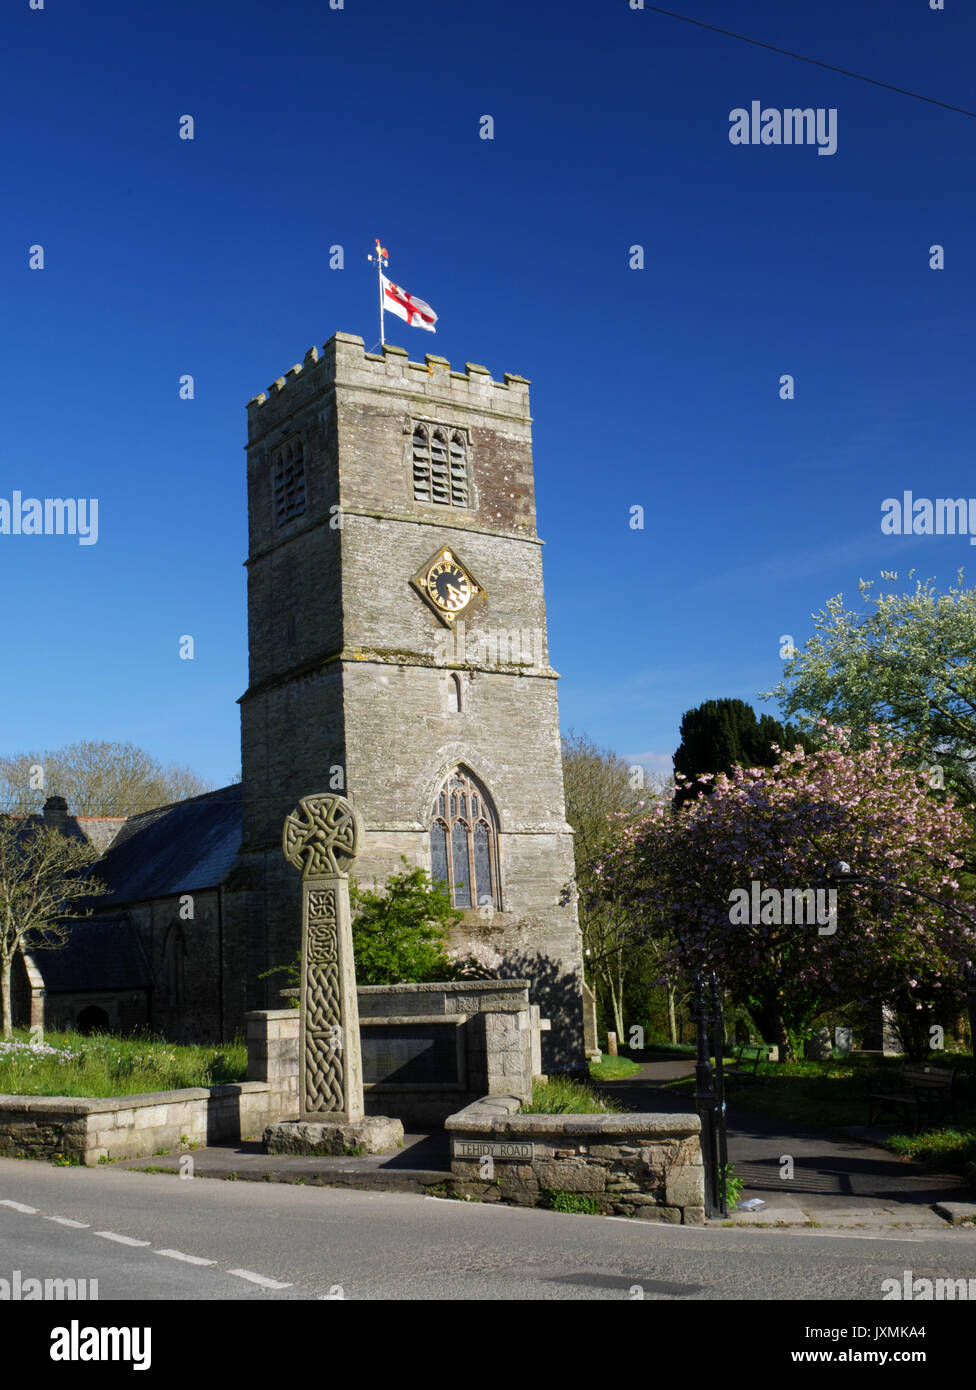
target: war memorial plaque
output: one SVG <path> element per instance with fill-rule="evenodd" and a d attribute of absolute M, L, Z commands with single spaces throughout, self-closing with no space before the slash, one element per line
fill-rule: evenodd
<path fill-rule="evenodd" d="M 361 1048 L 364 1085 L 412 1085 L 455 1086 L 461 1083 L 458 1050 L 458 1028 L 454 1023 L 432 1024 L 412 1024 L 364 1025 L 361 1029 Z"/>

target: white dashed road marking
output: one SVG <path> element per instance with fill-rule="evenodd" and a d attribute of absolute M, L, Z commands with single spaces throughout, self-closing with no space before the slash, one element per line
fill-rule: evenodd
<path fill-rule="evenodd" d="M 38 1208 L 9 1199 L 0 1199 L 0 1206 L 9 1208 L 24 1214 L 41 1214 L 44 1219 L 72 1229 L 90 1229 L 90 1223 L 59 1216 L 40 1213 Z M 292 1287 L 291 1283 L 277 1281 L 252 1271 L 241 1269 L 234 1269 L 226 1272 L 273 1291 Z M 188 1254 L 172 1249 L 162 1249 L 151 1252 L 162 1256 L 196 1266 L 217 1266 L 216 1260 Z M 135 1238 L 107 1230 L 93 1231 L 96 1236 L 130 1247 L 149 1247 L 152 1241 Z"/>
<path fill-rule="evenodd" d="M 262 1287 L 273 1289 L 283 1289 L 291 1286 L 291 1284 L 273 1280 L 259 1274 L 243 1269 L 232 1269 L 226 1273 L 240 1277 Z"/>
<path fill-rule="evenodd" d="M 865 1240 L 884 1241 L 902 1243 L 922 1243 L 922 1238 L 912 1237 L 889 1236 L 885 1235 L 878 1236 L 850 1235 L 845 1232 L 817 1232 L 819 1238 L 837 1238 L 851 1240 Z"/>
<path fill-rule="evenodd" d="M 205 1258 L 186 1254 L 172 1249 L 161 1249 L 154 1252 L 158 1255 L 167 1257 L 194 1265 L 203 1266 L 211 1266 L 216 1264 L 215 1260 Z"/>
<path fill-rule="evenodd" d="M 131 1237 L 108 1231 L 97 1231 L 93 1233 L 101 1237 L 124 1245 L 138 1247 L 146 1247 L 150 1245 L 151 1241 L 136 1239 Z"/>

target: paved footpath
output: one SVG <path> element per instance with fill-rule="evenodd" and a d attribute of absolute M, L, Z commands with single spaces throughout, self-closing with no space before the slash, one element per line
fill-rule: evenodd
<path fill-rule="evenodd" d="M 187 1173 L 199 1177 L 265 1182 L 280 1182 L 307 1185 L 390 1191 L 420 1195 L 436 1195 L 450 1173 L 449 1140 L 445 1132 L 428 1135 L 405 1134 L 403 1147 L 394 1154 L 335 1156 L 267 1155 L 260 1141 L 249 1141 L 118 1161 L 112 1167 L 146 1172 Z"/>
<path fill-rule="evenodd" d="M 947 1221 L 932 1209 L 934 1203 L 976 1201 L 976 1196 L 959 1175 L 932 1173 L 862 1139 L 821 1131 L 784 1119 L 751 1113 L 746 1109 L 747 1083 L 733 1086 L 727 1090 L 728 1155 L 737 1175 L 746 1181 L 742 1199 L 759 1198 L 766 1204 L 760 1212 L 736 1212 L 735 1224 L 766 1224 L 781 1221 L 793 1224 L 886 1227 L 898 1226 L 947 1227 Z M 600 1084 L 623 1109 L 640 1112 L 687 1112 L 694 1107 L 690 1095 L 662 1089 L 666 1083 L 694 1073 L 694 1063 L 669 1056 L 643 1062 L 640 1073 L 624 1080 Z M 793 1179 L 781 1178 L 781 1161 L 786 1156 L 793 1157 Z"/>

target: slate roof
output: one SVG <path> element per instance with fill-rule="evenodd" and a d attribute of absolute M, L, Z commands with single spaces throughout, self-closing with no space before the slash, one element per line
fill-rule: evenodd
<path fill-rule="evenodd" d="M 51 950 L 37 949 L 31 951 L 31 958 L 40 972 L 47 992 L 73 992 L 146 988 L 151 983 L 150 967 L 135 931 L 126 917 L 93 917 L 72 923 L 67 944 L 63 948 Z"/>
<path fill-rule="evenodd" d="M 237 784 L 128 818 L 110 846 L 90 872 L 110 889 L 110 893 L 91 900 L 96 912 L 119 905 L 215 887 L 224 881 L 236 861 L 242 838 L 241 786 Z"/>

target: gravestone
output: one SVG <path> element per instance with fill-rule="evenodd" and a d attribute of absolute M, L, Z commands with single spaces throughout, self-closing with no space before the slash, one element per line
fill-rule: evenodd
<path fill-rule="evenodd" d="M 885 1056 L 903 1055 L 904 1049 L 896 1025 L 896 1016 L 894 1010 L 888 1003 L 882 1005 L 882 1050 Z"/>
<path fill-rule="evenodd" d="M 833 1046 L 830 1029 L 825 1026 L 814 1030 L 812 1034 L 804 1043 L 804 1060 L 827 1061 L 832 1060 Z"/>
<path fill-rule="evenodd" d="M 384 1152 L 403 1143 L 402 1122 L 382 1116 L 365 1116 L 360 1034 L 347 871 L 355 859 L 363 836 L 360 819 L 349 801 L 333 794 L 318 794 L 302 798 L 296 811 L 285 818 L 282 847 L 287 861 L 302 873 L 301 930 L 302 985 L 300 1002 L 299 1085 L 299 1121 L 273 1124 L 263 1134 L 268 1153 L 340 1154 L 351 1152 Z"/>

